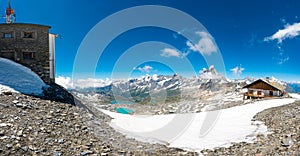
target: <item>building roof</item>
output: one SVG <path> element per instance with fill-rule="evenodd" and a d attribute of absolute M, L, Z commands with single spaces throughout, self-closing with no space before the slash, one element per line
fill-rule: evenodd
<path fill-rule="evenodd" d="M 33 26 L 42 27 L 46 27 L 50 29 L 51 27 L 52 26 L 38 24 L 28 23 L 8 23 L 10 24 L 4 23 L 0 23 L 0 26 L 7 26 L 11 25 L 12 26 L 17 25 L 15 26 L 19 25 L 23 26 L 21 25 L 26 26 Z"/>
<path fill-rule="evenodd" d="M 276 82 L 271 81 L 262 79 L 259 79 L 243 87 L 244 88 L 249 88 L 254 84 L 260 81 L 265 83 L 276 89 L 280 91 L 284 91 L 285 90 L 285 86 L 282 85 Z"/>

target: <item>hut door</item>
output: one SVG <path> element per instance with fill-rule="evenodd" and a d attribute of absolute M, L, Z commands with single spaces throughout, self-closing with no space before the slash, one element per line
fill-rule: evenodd
<path fill-rule="evenodd" d="M 273 91 L 270 91 L 269 94 L 269 96 L 273 96 Z"/>

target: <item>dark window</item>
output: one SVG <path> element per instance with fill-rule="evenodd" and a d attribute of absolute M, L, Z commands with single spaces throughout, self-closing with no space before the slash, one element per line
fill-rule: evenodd
<path fill-rule="evenodd" d="M 269 94 L 269 96 L 273 96 L 273 91 L 270 91 Z"/>
<path fill-rule="evenodd" d="M 255 91 L 251 90 L 250 89 L 249 94 L 253 94 L 254 92 Z"/>
<path fill-rule="evenodd" d="M 3 38 L 13 38 L 13 36 L 12 32 L 7 32 L 3 33 Z"/>
<path fill-rule="evenodd" d="M 1 52 L 0 55 L 1 53 L 1 57 L 12 59 L 15 59 L 15 53 L 13 52 Z"/>
<path fill-rule="evenodd" d="M 35 54 L 32 52 L 23 52 L 23 59 L 26 60 L 34 60 L 35 58 Z"/>
<path fill-rule="evenodd" d="M 24 32 L 24 38 L 34 38 L 34 33 L 32 32 Z"/>
<path fill-rule="evenodd" d="M 258 91 L 257 94 L 258 95 L 262 95 L 262 91 Z"/>

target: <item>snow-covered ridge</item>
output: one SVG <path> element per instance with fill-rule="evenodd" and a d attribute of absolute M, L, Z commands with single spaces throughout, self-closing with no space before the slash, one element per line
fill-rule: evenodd
<path fill-rule="evenodd" d="M 171 75 L 159 75 L 155 74 L 151 76 L 152 75 L 147 75 L 136 78 L 130 78 L 127 80 L 115 80 L 113 81 L 107 78 L 103 79 L 92 78 L 82 79 L 71 81 L 73 80 L 69 77 L 58 76 L 56 79 L 56 83 L 68 89 L 80 89 L 97 88 L 106 87 L 111 85 L 118 88 L 121 86 L 128 85 L 132 86 L 133 85 L 143 88 L 147 87 L 153 89 L 170 88 L 174 87 L 175 88 L 181 86 L 191 87 L 195 87 L 199 86 L 201 82 L 206 82 L 209 80 L 219 81 L 221 83 L 225 83 L 230 81 L 225 78 L 222 74 L 218 73 L 214 67 L 215 66 L 210 66 L 209 69 L 204 68 L 200 71 L 200 75 L 197 77 L 189 78 L 185 78 L 177 74 Z"/>
<path fill-rule="evenodd" d="M 37 95 L 41 95 L 44 93 L 43 92 L 42 88 L 47 86 L 40 78 L 38 75 L 33 72 L 28 68 L 12 61 L 8 60 L 9 59 L 0 58 L 0 92 L 7 91 L 20 92 L 20 93 Z"/>

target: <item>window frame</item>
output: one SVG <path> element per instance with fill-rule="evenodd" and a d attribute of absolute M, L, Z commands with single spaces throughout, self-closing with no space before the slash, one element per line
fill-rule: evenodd
<path fill-rule="evenodd" d="M 2 38 L 5 39 L 10 39 L 14 38 L 14 32 L 12 31 L 8 31 L 10 32 L 2 32 Z M 10 34 L 10 37 L 5 36 L 7 35 Z"/>
<path fill-rule="evenodd" d="M 23 31 L 22 34 L 22 38 L 25 39 L 35 39 L 36 37 L 36 32 L 32 31 Z M 31 37 L 26 37 L 28 35 Z"/>
<path fill-rule="evenodd" d="M 16 54 L 15 50 L 14 50 L 8 49 L 10 50 L 1 50 L 0 52 L 0 56 L 6 58 L 15 60 L 16 58 Z M 7 57 L 10 56 L 12 57 Z"/>
<path fill-rule="evenodd" d="M 29 51 L 23 51 L 22 54 L 22 60 L 27 61 L 34 61 L 36 59 L 36 55 L 35 52 Z M 25 57 L 25 56 L 29 56 L 30 57 Z"/>

